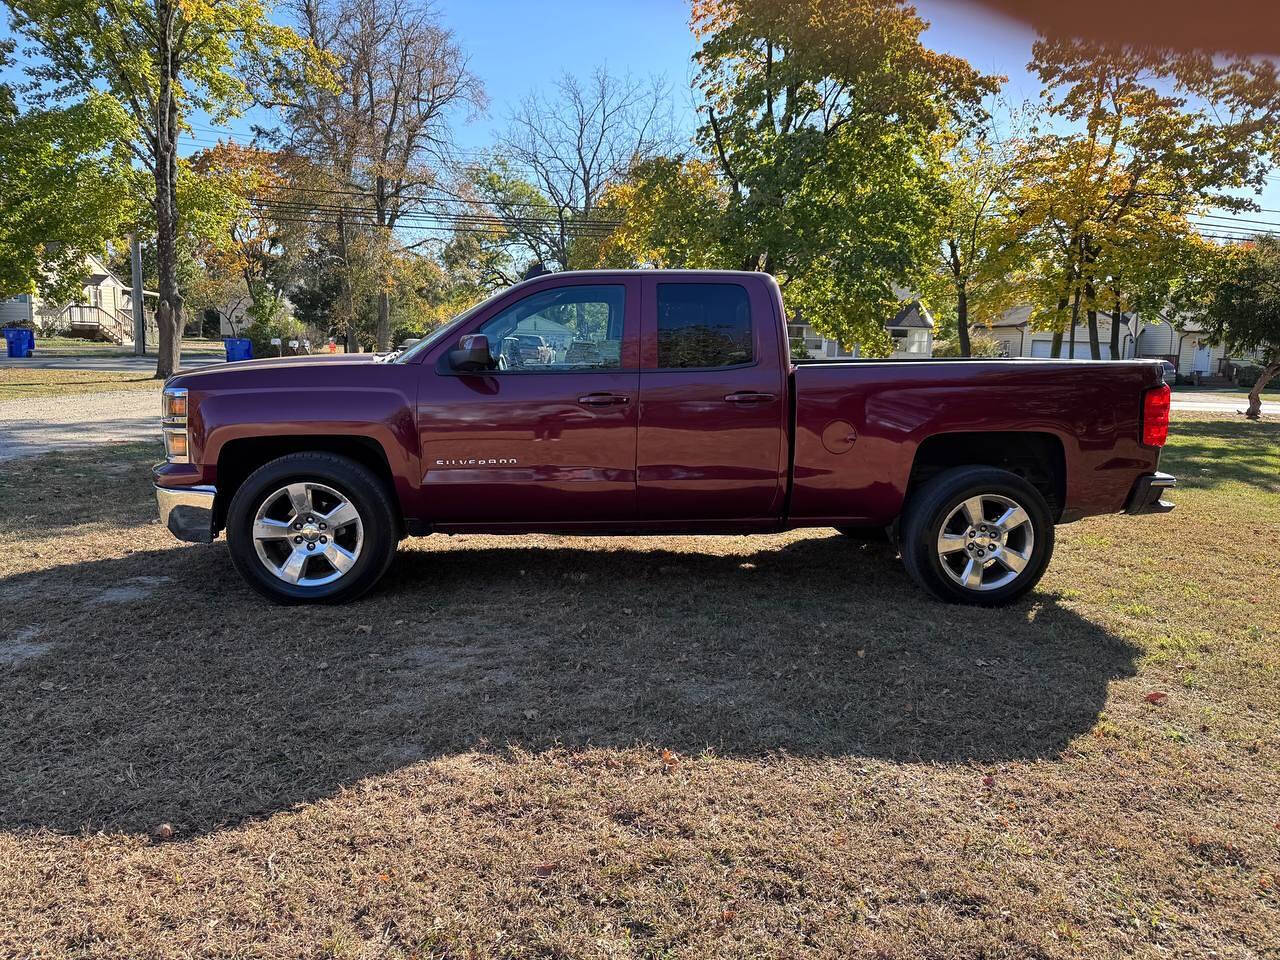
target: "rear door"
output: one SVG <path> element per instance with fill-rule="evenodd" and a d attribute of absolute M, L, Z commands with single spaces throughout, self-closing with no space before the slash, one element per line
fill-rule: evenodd
<path fill-rule="evenodd" d="M 640 283 L 638 279 L 554 278 L 497 302 L 458 334 L 485 333 L 499 369 L 478 373 L 461 373 L 450 368 L 445 359 L 459 337 L 453 336 L 425 361 L 417 409 L 424 470 L 425 513 L 436 523 L 537 525 L 592 521 L 627 522 L 636 516 L 635 468 L 638 388 Z"/>
<path fill-rule="evenodd" d="M 764 284 L 712 277 L 658 276 L 645 278 L 637 468 L 638 511 L 640 520 L 731 520 L 771 518 L 779 513 L 784 488 L 786 461 L 787 384 L 777 345 L 778 320 Z"/>

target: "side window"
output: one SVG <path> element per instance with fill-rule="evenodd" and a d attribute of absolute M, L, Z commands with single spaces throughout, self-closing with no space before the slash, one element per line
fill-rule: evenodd
<path fill-rule="evenodd" d="M 659 368 L 702 368 L 730 366 L 749 363 L 754 359 L 752 321 L 747 290 L 739 284 L 659 283 L 657 287 L 657 339 Z"/>
<path fill-rule="evenodd" d="M 487 335 L 499 371 L 546 372 L 620 368 L 625 308 L 625 289 L 624 285 L 600 284 L 562 287 L 531 294 L 494 316 L 475 332 Z"/>

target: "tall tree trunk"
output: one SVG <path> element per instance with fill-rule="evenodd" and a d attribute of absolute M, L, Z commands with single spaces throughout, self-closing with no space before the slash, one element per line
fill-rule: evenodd
<path fill-rule="evenodd" d="M 377 299 L 377 319 L 375 335 L 377 344 L 376 350 L 380 352 L 388 352 L 391 348 L 390 298 L 386 290 L 379 292 Z"/>
<path fill-rule="evenodd" d="M 968 315 L 967 290 L 962 284 L 957 291 L 957 333 L 961 357 L 968 357 L 972 355 Z"/>
<path fill-rule="evenodd" d="M 1115 300 L 1115 305 L 1112 312 L 1112 317 L 1109 346 L 1112 360 L 1121 359 L 1121 331 L 1124 317 L 1121 308 L 1121 299 L 1117 293 Z"/>
<path fill-rule="evenodd" d="M 1081 300 L 1081 289 L 1077 287 L 1072 304 L 1071 323 L 1069 346 L 1070 344 L 1069 359 L 1075 359 L 1075 352 L 1079 311 Z"/>
<path fill-rule="evenodd" d="M 1100 343 L 1096 297 L 1096 289 L 1091 281 L 1086 283 L 1085 288 L 1087 299 L 1087 306 L 1086 315 L 1091 359 L 1096 360 L 1101 360 Z"/>
<path fill-rule="evenodd" d="M 1101 360 L 1100 343 L 1100 335 L 1098 323 L 1098 316 L 1096 308 L 1090 307 L 1086 312 L 1091 358 L 1095 360 Z"/>
<path fill-rule="evenodd" d="M 1263 370 L 1248 396 L 1249 401 L 1245 416 L 1256 421 L 1261 418 L 1261 393 L 1272 379 L 1280 373 L 1280 361 L 1274 361 Z"/>
<path fill-rule="evenodd" d="M 359 353 L 361 349 L 358 337 L 354 303 L 354 297 L 350 277 L 350 265 L 345 214 L 341 210 L 338 214 L 337 227 L 339 251 L 343 266 L 340 277 L 339 315 L 338 319 L 341 328 L 345 329 L 344 352 L 351 353 Z"/>
<path fill-rule="evenodd" d="M 158 292 L 159 298 L 157 313 L 158 339 L 156 378 L 166 379 L 176 371 L 180 363 L 181 333 L 181 298 L 177 283 L 179 215 L 177 200 L 177 107 L 174 86 L 177 81 L 178 65 L 173 43 L 176 8 L 170 0 L 157 0 L 160 72 L 156 121 L 155 164 Z"/>
<path fill-rule="evenodd" d="M 1060 325 L 1054 329 L 1051 347 L 1051 357 L 1056 359 L 1061 357 L 1061 351 L 1063 340 L 1063 331 Z M 1065 295 L 1059 298 L 1055 315 L 1056 317 L 1061 318 L 1065 311 L 1069 301 Z"/>

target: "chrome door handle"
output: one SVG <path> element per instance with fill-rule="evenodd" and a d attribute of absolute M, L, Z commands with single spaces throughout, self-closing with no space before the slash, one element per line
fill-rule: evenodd
<path fill-rule="evenodd" d="M 577 402 L 582 405 L 595 406 L 602 406 L 623 405 L 629 403 L 629 397 L 625 395 L 606 393 L 595 393 L 579 397 Z"/>
<path fill-rule="evenodd" d="M 776 395 L 770 393 L 754 392 L 748 392 L 744 391 L 726 395 L 723 399 L 727 402 L 740 403 L 761 403 L 773 401 Z"/>

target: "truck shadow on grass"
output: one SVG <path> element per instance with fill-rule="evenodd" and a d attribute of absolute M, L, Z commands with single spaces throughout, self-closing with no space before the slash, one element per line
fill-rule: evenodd
<path fill-rule="evenodd" d="M 1055 757 L 1096 722 L 1111 680 L 1132 674 L 1135 649 L 1041 593 L 1014 608 L 994 611 L 944 606 L 923 598 L 884 546 L 863 546 L 820 532 L 731 543 L 741 553 L 689 552 L 691 541 L 598 540 L 414 540 L 375 595 L 345 608 L 282 608 L 260 601 L 236 577 L 224 546 L 145 551 L 97 563 L 62 566 L 0 580 L 0 604 L 47 651 L 0 669 L 0 827 L 139 832 L 169 821 L 188 837 L 323 798 L 356 780 L 456 752 L 648 747 L 758 759 L 773 754 L 908 762 L 977 763 Z M 119 603 L 119 584 L 149 584 Z"/>

